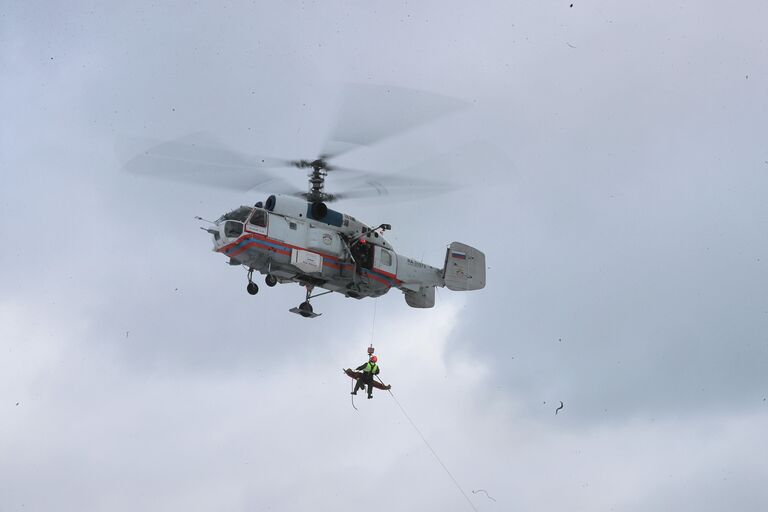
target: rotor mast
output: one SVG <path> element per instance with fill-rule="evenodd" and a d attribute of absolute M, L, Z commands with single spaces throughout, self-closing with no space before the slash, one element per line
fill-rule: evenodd
<path fill-rule="evenodd" d="M 300 160 L 292 162 L 295 167 L 302 168 L 308 168 L 312 170 L 308 173 L 309 190 L 306 196 L 307 201 L 312 203 L 330 201 L 334 199 L 333 195 L 324 192 L 324 182 L 329 170 L 334 168 L 328 165 L 325 154 L 312 161 L 304 160 Z"/>

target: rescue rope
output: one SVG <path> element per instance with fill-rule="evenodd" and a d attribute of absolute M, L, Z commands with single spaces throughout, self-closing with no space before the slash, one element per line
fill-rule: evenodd
<path fill-rule="evenodd" d="M 423 441 L 434 457 L 450 478 L 456 487 L 463 496 L 473 511 L 478 512 L 477 508 L 474 505 L 459 483 L 432 447 L 423 434 L 407 413 L 403 407 L 392 392 L 391 390 L 387 390 L 405 417 Z M 380 383 L 384 384 L 378 376 L 375 377 Z"/>

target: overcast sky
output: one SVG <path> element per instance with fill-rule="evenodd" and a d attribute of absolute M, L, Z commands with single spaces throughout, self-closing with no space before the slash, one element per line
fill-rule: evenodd
<path fill-rule="evenodd" d="M 376 344 L 384 379 L 478 510 L 755 511 L 768 509 L 768 376 L 768 43 L 766 2 L 683 1 L 618 3 L 606 1 L 432 2 L 6 2 L 0 11 L 0 511 L 283 510 L 365 507 L 368 511 L 471 509 L 390 396 L 382 392 L 352 408 L 343 368 L 363 363 L 369 342 Z M 487 253 L 487 288 L 473 293 L 439 290 L 434 310 L 414 310 L 396 290 L 373 302 L 326 295 L 313 303 L 322 316 L 311 321 L 287 312 L 304 298 L 298 285 L 264 286 L 255 298 L 245 293 L 245 270 L 227 266 L 193 216 L 213 218 L 237 206 L 263 200 L 270 190 L 243 193 L 147 179 L 124 172 L 115 149 L 129 135 L 164 141 L 204 130 L 239 152 L 311 159 L 322 149 L 350 82 L 412 88 L 460 99 L 468 108 L 344 157 L 340 163 L 380 172 L 400 172 L 427 155 L 444 155 L 417 169 L 424 179 L 449 179 L 462 186 L 457 192 L 416 202 L 354 201 L 336 207 L 370 224 L 392 223 L 389 239 L 399 252 L 440 267 L 447 244 L 457 239 Z M 303 176 L 285 177 L 302 186 Z"/>

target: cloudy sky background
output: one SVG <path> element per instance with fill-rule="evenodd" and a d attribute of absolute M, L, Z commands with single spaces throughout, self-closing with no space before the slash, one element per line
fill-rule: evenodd
<path fill-rule="evenodd" d="M 323 316 L 310 322 L 286 311 L 304 296 L 298 286 L 279 286 L 249 297 L 242 269 L 228 267 L 192 217 L 214 218 L 233 207 L 263 199 L 268 191 L 239 193 L 145 179 L 122 172 L 114 146 L 128 134 L 166 140 L 205 129 L 239 151 L 300 158 L 318 154 L 348 82 L 417 88 L 464 100 L 470 108 L 346 157 L 339 163 L 395 173 L 424 155 L 450 153 L 450 166 L 421 168 L 424 178 L 448 177 L 463 186 L 458 192 L 417 202 L 349 202 L 338 207 L 371 224 L 392 223 L 391 242 L 403 253 L 439 266 L 447 243 L 459 239 L 487 252 L 488 288 L 465 295 L 440 289 L 434 310 L 409 309 L 398 291 L 377 299 L 374 337 L 386 381 L 479 510 L 766 510 L 768 423 L 768 146 L 768 45 L 764 25 L 768 8 L 763 2 L 577 2 L 525 1 L 513 3 L 378 2 L 190 3 L 5 2 L 0 9 L 0 459 L 0 510 L 291 510 L 365 505 L 369 510 L 470 509 L 388 394 L 351 407 L 343 367 L 362 363 L 371 336 L 375 303 L 328 296 L 314 302 Z M 486 489 L 496 502 L 470 490 Z"/>

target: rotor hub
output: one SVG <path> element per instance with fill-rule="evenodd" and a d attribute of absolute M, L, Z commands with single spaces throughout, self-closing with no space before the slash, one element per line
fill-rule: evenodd
<path fill-rule="evenodd" d="M 316 171 L 324 170 L 328 170 L 328 166 L 326 161 L 324 159 L 320 158 L 315 160 L 310 163 L 311 167 Z"/>

